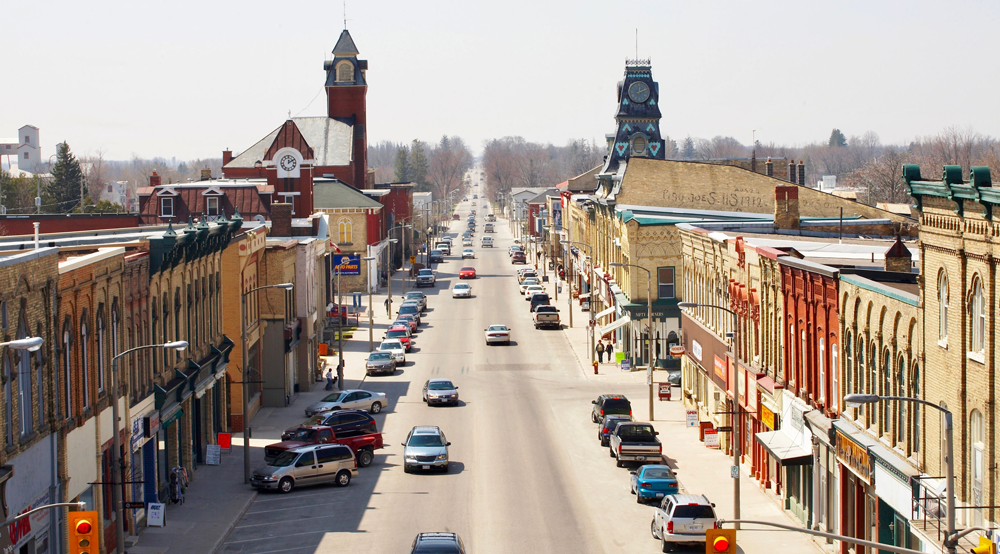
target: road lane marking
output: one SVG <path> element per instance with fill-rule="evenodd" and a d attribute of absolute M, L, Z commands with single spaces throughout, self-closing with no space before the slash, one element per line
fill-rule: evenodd
<path fill-rule="evenodd" d="M 280 521 L 248 525 L 236 526 L 232 529 L 241 529 L 259 527 L 272 525 L 276 525 L 287 524 L 291 522 L 298 521 L 296 520 L 291 520 L 289 521 Z M 309 521 L 317 519 L 331 518 L 336 517 L 343 517 L 343 514 L 331 514 L 329 515 L 323 515 L 311 517 L 306 520 L 310 520 Z"/>
<path fill-rule="evenodd" d="M 325 506 L 338 505 L 343 503 L 346 499 L 340 501 L 328 503 L 316 504 L 310 504 L 303 506 L 284 508 L 272 509 L 249 512 L 245 512 L 245 516 L 275 512 L 287 511 L 292 510 L 302 509 L 306 509 L 318 506 Z"/>

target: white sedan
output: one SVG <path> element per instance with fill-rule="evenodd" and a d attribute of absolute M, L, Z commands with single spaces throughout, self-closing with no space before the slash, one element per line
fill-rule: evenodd
<path fill-rule="evenodd" d="M 463 246 L 473 246 L 473 240 L 470 238 L 465 238 L 467 239 L 463 239 Z"/>
<path fill-rule="evenodd" d="M 510 343 L 510 331 L 505 325 L 499 324 L 494 324 L 485 329 L 485 340 L 487 345 L 498 343 L 509 345 Z"/>
<path fill-rule="evenodd" d="M 386 351 L 390 352 L 397 363 L 404 366 L 406 362 L 405 355 L 405 348 L 399 339 L 384 339 L 380 344 L 378 348 L 379 351 Z"/>
<path fill-rule="evenodd" d="M 453 288 L 453 298 L 471 298 L 471 286 L 467 283 L 457 283 Z"/>
<path fill-rule="evenodd" d="M 528 287 L 533 286 L 540 286 L 537 278 L 533 277 L 528 277 L 523 280 L 519 286 L 520 293 L 524 295 Z"/>
<path fill-rule="evenodd" d="M 536 293 L 544 293 L 545 289 L 539 285 L 530 285 L 525 289 L 524 294 L 525 300 L 530 300 L 532 295 Z"/>
<path fill-rule="evenodd" d="M 470 248 L 465 248 L 462 253 L 462 257 L 463 259 L 470 258 L 475 258 L 474 250 Z"/>

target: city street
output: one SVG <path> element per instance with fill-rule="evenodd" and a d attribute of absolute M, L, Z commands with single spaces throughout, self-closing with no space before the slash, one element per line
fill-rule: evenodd
<path fill-rule="evenodd" d="M 387 393 L 391 406 L 376 417 L 387 447 L 377 453 L 376 460 L 345 488 L 329 486 L 296 490 L 290 494 L 260 493 L 231 532 L 220 551 L 253 553 L 370 551 L 375 552 L 406 552 L 416 534 L 423 531 L 451 531 L 459 533 L 471 553 L 510 553 L 522 551 L 597 553 L 659 551 L 659 543 L 650 536 L 649 527 L 654 508 L 637 504 L 628 489 L 629 470 L 617 467 L 596 439 L 596 427 L 590 420 L 591 401 L 600 393 L 622 393 L 630 397 L 637 419 L 645 418 L 647 387 L 637 375 L 604 368 L 611 375 L 585 375 L 566 331 L 533 329 L 527 303 L 518 293 L 507 249 L 512 240 L 506 221 L 496 223 L 496 248 L 479 248 L 483 219 L 480 211 L 476 237 L 476 259 L 465 262 L 455 254 L 437 266 L 437 287 L 428 290 L 428 308 L 405 367 L 392 376 L 367 378 L 362 388 Z M 725 456 L 702 447 L 693 431 L 683 428 L 684 409 L 676 402 L 656 404 L 665 457 L 678 469 L 683 488 L 695 493 L 708 493 L 723 518 L 731 516 L 731 482 Z M 401 444 L 410 428 L 417 425 L 439 425 L 452 444 L 448 474 L 403 474 Z M 319 390 L 303 395 L 288 409 L 264 410 L 254 421 L 255 466 L 262 464 L 261 446 L 304 418 L 302 408 L 325 393 Z M 818 551 L 803 535 L 773 532 L 745 532 L 745 552 Z M 421 400 L 421 389 L 426 378 L 449 377 L 460 387 L 461 404 L 456 407 L 427 407 Z M 745 478 L 744 517 L 766 517 L 787 523 L 780 511 Z M 363 376 L 362 351 L 367 349 L 367 334 L 362 326 L 349 344 L 347 384 L 354 387 Z M 450 292 L 461 265 L 474 265 L 478 272 L 471 299 L 452 299 Z M 485 346 L 484 327 L 499 322 L 511 327 L 511 346 Z M 705 460 L 688 466 L 680 447 Z M 452 223 L 452 237 L 463 223 L 469 204 L 462 203 L 462 221 Z M 376 343 L 387 323 L 383 316 L 376 326 Z M 566 312 L 564 296 L 560 295 L 559 310 Z"/>

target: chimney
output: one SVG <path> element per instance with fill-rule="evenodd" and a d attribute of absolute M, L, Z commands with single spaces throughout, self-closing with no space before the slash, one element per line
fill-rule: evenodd
<path fill-rule="evenodd" d="M 774 224 L 778 229 L 800 229 L 798 188 L 794 186 L 782 185 L 777 185 L 775 189 Z"/>
<path fill-rule="evenodd" d="M 149 187 L 157 187 L 161 185 L 161 178 L 154 169 L 152 174 L 149 178 Z"/>
<path fill-rule="evenodd" d="M 898 235 L 896 240 L 884 254 L 885 271 L 890 272 L 912 273 L 912 256 L 910 252 L 903 243 Z"/>
<path fill-rule="evenodd" d="M 768 157 L 766 161 L 765 168 L 766 166 L 766 175 L 769 177 L 773 177 L 774 173 L 773 168 L 774 170 L 773 163 L 770 157 Z"/>
<path fill-rule="evenodd" d="M 756 174 L 757 170 L 756 157 L 755 147 L 752 152 L 751 163 L 751 171 L 755 172 Z"/>
<path fill-rule="evenodd" d="M 200 173 L 200 180 L 203 181 L 207 180 L 211 180 L 212 176 L 212 174 L 211 169 L 202 169 Z"/>
<path fill-rule="evenodd" d="M 222 156 L 222 164 L 223 166 L 227 165 L 231 160 L 232 162 L 233 156 L 232 151 L 228 149 L 227 149 L 223 151 Z"/>
<path fill-rule="evenodd" d="M 798 183 L 801 185 L 805 185 L 806 181 L 806 177 L 804 161 L 800 159 L 798 166 Z"/>
<path fill-rule="evenodd" d="M 796 184 L 796 169 L 794 160 L 790 160 L 788 168 L 788 178 L 790 183 Z"/>
<path fill-rule="evenodd" d="M 271 235 L 277 237 L 292 237 L 291 219 L 292 205 L 289 203 L 272 203 L 270 209 L 271 209 L 270 216 L 272 224 L 271 227 Z"/>

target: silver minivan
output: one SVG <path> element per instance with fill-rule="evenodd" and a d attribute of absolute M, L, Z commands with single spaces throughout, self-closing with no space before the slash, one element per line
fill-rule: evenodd
<path fill-rule="evenodd" d="M 358 477 L 357 461 L 351 449 L 345 445 L 333 444 L 319 444 L 306 446 L 286 451 L 281 454 L 266 466 L 254 470 L 251 480 L 251 486 L 256 489 L 265 490 L 276 489 L 283 493 L 288 493 L 297 487 L 331 483 L 341 486 L 347 486 L 353 477 Z"/>

